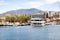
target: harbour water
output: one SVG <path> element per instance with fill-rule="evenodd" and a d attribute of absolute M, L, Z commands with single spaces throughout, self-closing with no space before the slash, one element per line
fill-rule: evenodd
<path fill-rule="evenodd" d="M 60 25 L 47 25 L 42 27 L 38 27 L 26 26 L 0 26 L 0 40 L 60 40 Z"/>

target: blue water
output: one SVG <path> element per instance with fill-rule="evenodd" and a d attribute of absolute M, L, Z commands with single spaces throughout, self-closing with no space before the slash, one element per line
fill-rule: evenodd
<path fill-rule="evenodd" d="M 47 25 L 49 26 L 37 27 L 25 26 L 0 26 L 0 40 L 60 40 L 60 25 Z"/>

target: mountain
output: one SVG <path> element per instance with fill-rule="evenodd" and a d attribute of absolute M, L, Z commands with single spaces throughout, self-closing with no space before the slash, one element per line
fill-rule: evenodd
<path fill-rule="evenodd" d="M 6 14 L 22 14 L 22 13 L 26 14 L 30 14 L 38 12 L 42 12 L 43 11 L 38 9 L 32 8 L 28 9 L 23 9 L 13 10 L 3 13 Z"/>

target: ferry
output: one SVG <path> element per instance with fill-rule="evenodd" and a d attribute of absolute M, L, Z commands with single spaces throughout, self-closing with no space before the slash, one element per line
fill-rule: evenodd
<path fill-rule="evenodd" d="M 31 16 L 31 26 L 38 26 L 36 27 L 40 26 L 44 26 L 45 25 L 45 21 L 42 20 L 42 17 L 45 15 L 41 14 L 35 14 Z"/>

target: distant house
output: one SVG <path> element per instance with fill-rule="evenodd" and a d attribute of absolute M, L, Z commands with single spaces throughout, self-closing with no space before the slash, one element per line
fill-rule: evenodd
<path fill-rule="evenodd" d="M 5 17 L 4 16 L 0 16 L 0 24 L 5 24 Z"/>

